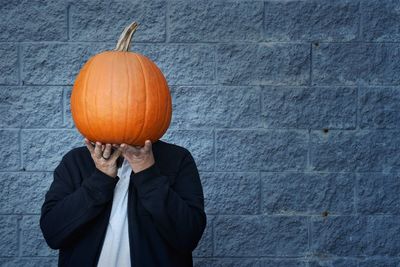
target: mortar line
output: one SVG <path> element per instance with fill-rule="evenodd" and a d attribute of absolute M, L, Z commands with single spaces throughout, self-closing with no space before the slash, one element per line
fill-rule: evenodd
<path fill-rule="evenodd" d="M 20 159 L 20 168 L 18 169 L 23 170 L 24 170 L 23 154 L 22 149 L 22 129 L 19 129 L 18 134 L 18 140 Z"/>
<path fill-rule="evenodd" d="M 309 85 L 312 86 L 313 86 L 313 81 L 312 83 L 313 79 L 312 75 L 313 63 L 313 59 L 312 61 L 313 57 L 312 58 L 313 50 L 313 44 L 311 41 L 310 46 L 310 64 L 309 77 L 310 75 L 309 79 L 310 79 Z"/>
<path fill-rule="evenodd" d="M 259 115 L 260 123 L 262 127 L 265 126 L 265 122 L 263 120 L 262 116 L 263 98 L 263 92 L 264 88 L 261 86 L 259 86 L 259 106 L 260 110 Z M 262 173 L 260 169 L 258 172 L 259 178 L 259 212 L 260 216 L 262 214 L 263 198 L 262 182 L 261 173 Z"/>
<path fill-rule="evenodd" d="M 203 87 L 207 88 L 220 86 L 228 88 L 248 88 L 267 87 L 265 88 L 272 87 L 282 88 L 301 89 L 306 89 L 310 87 L 309 85 L 297 85 L 289 84 L 285 85 L 261 84 L 240 84 L 242 85 L 234 84 L 219 84 L 215 83 L 203 84 L 187 84 L 181 83 L 183 84 L 169 84 L 169 86 L 178 87 L 182 87 L 199 88 Z M 362 84 L 362 87 L 367 88 L 390 88 L 394 90 L 399 90 L 400 83 L 398 84 L 382 84 L 378 85 L 366 84 Z M 356 88 L 359 86 L 356 84 L 354 85 L 313 85 L 313 87 L 320 88 Z M 67 84 L 69 83 L 61 84 L 41 84 L 24 84 L 25 86 L 36 87 L 47 87 L 68 86 L 72 86 L 75 84 Z M 12 84 L 0 83 L 0 86 L 15 87 L 21 86 L 17 84 Z"/>
<path fill-rule="evenodd" d="M 353 207 L 355 215 L 359 215 L 359 214 L 358 210 L 357 205 L 359 201 L 358 200 L 358 190 L 359 182 L 358 184 L 360 174 L 359 173 L 355 173 L 354 177 L 355 177 L 354 185 L 353 196 Z"/>
<path fill-rule="evenodd" d="M 70 34 L 71 36 L 70 31 L 70 4 L 68 4 L 67 7 L 66 14 L 67 12 L 66 16 L 67 30 L 67 41 L 71 40 L 70 39 Z"/>
<path fill-rule="evenodd" d="M 219 45 L 214 45 L 213 48 L 214 48 L 213 51 L 213 58 L 214 74 L 214 81 L 216 84 L 217 85 L 218 85 L 217 72 L 217 64 L 216 60 L 217 60 L 216 54 L 217 46 Z"/>
<path fill-rule="evenodd" d="M 214 163 L 213 170 L 216 171 L 216 130 L 214 126 L 213 131 L 213 145 Z"/>
<path fill-rule="evenodd" d="M 360 107 L 359 102 L 359 92 L 361 87 L 359 83 L 358 82 L 356 89 L 355 87 L 356 95 L 356 112 L 355 117 L 356 115 L 355 122 L 355 129 L 358 130 L 360 129 L 360 115 L 359 111 Z"/>
<path fill-rule="evenodd" d="M 17 71 L 18 69 L 18 85 L 16 86 L 20 86 L 23 85 L 22 76 L 22 64 L 21 57 L 22 59 L 21 54 L 22 52 L 21 43 L 18 43 L 17 46 L 17 55 L 18 67 Z"/>
<path fill-rule="evenodd" d="M 307 255 L 306 256 L 298 255 L 300 256 L 292 255 L 284 255 L 266 254 L 268 255 L 258 256 L 252 256 L 248 255 L 244 256 L 220 256 L 216 257 L 204 256 L 193 256 L 193 258 L 200 259 L 210 259 L 214 258 L 223 259 L 238 259 L 243 258 L 248 259 L 246 258 L 253 259 L 284 259 L 282 260 L 289 259 L 304 261 L 302 260 L 308 260 Z M 342 256 L 332 255 L 327 258 L 329 259 L 351 259 L 358 260 L 359 258 L 363 258 L 366 256 Z M 397 256 L 390 256 L 391 259 L 399 259 L 399 257 Z M 312 258 L 308 259 L 312 261 Z M 41 257 L 39 256 L 34 256 L 37 257 Z"/>
<path fill-rule="evenodd" d="M 258 171 L 259 179 L 259 211 L 258 211 L 261 216 L 262 214 L 263 198 L 262 182 L 261 171 Z"/>
<path fill-rule="evenodd" d="M 17 252 L 18 257 L 21 257 L 22 255 L 22 244 L 21 239 L 22 241 L 21 234 L 21 225 L 22 215 L 21 215 L 17 217 L 17 238 L 18 254 Z"/>
<path fill-rule="evenodd" d="M 228 40 L 224 41 L 203 41 L 169 42 L 169 44 L 174 45 L 194 45 L 192 46 L 201 45 L 214 44 L 233 45 L 231 44 L 240 45 L 269 45 L 273 44 L 302 45 L 308 45 L 311 43 L 308 41 L 246 41 L 231 41 Z M 357 40 L 341 41 L 330 41 L 318 40 L 317 42 L 320 44 L 383 44 L 399 44 L 399 41 L 361 41 Z M 66 44 L 66 41 L 22 41 L 19 43 L 26 44 Z M 103 41 L 89 40 L 91 41 L 83 40 L 78 41 L 74 41 L 68 42 L 74 44 L 79 44 L 92 43 L 94 44 L 99 43 L 108 44 L 112 46 L 115 44 L 109 41 Z M 134 43 L 144 45 L 148 44 L 165 45 L 165 41 L 137 41 Z M 14 43 L 11 41 L 0 41 L 0 43 Z"/>
<path fill-rule="evenodd" d="M 307 136 L 307 155 L 306 166 L 306 170 L 310 172 L 312 171 L 311 164 L 311 131 L 309 128 Z"/>
<path fill-rule="evenodd" d="M 211 243 L 212 241 L 211 250 L 211 257 L 214 257 L 215 252 L 215 248 L 213 247 L 215 247 L 214 236 L 214 228 L 215 224 L 214 226 L 215 217 L 218 215 L 212 215 L 211 226 Z"/>
<path fill-rule="evenodd" d="M 308 251 L 311 255 L 311 248 L 312 232 L 312 224 L 311 226 L 312 221 L 312 217 L 310 216 L 308 216 L 308 230 L 307 228 L 308 232 Z"/>
<path fill-rule="evenodd" d="M 62 125 L 65 126 L 66 122 L 66 117 L 65 119 L 66 114 L 65 110 L 66 106 L 66 102 L 65 104 L 66 99 L 66 95 L 65 90 L 67 89 L 63 88 L 62 89 L 62 99 L 61 103 L 62 111 Z"/>
<path fill-rule="evenodd" d="M 214 173 L 220 173 L 247 174 L 257 174 L 259 173 L 264 174 L 262 173 L 269 174 L 300 174 L 298 173 L 305 174 L 354 174 L 354 172 L 350 172 L 330 171 L 331 172 L 325 171 L 301 171 L 303 170 L 295 171 L 261 171 L 231 170 L 227 171 L 227 170 L 222 171 L 204 170 L 199 169 L 200 174 L 201 173 L 209 173 L 207 174 Z M 0 173 L 34 173 L 53 172 L 50 170 L 28 170 L 24 171 L 20 170 L 0 170 Z M 357 172 L 357 174 L 382 174 L 382 172 L 380 171 L 367 171 L 363 172 Z M 400 174 L 400 171 L 396 171 L 394 172 L 385 173 L 385 174 L 389 174 L 396 175 Z"/>
<path fill-rule="evenodd" d="M 362 11 L 363 7 L 362 5 L 362 1 L 359 1 L 358 4 L 359 23 L 358 28 L 358 36 L 357 40 L 361 42 L 362 36 L 362 30 L 363 16 Z"/>
<path fill-rule="evenodd" d="M 169 28 L 169 2 L 171 1 L 166 1 L 166 6 L 165 23 L 165 43 L 169 43 L 170 39 Z"/>
<path fill-rule="evenodd" d="M 261 40 L 265 41 L 267 38 L 265 27 L 265 23 L 266 23 L 265 19 L 266 15 L 265 17 L 266 2 L 264 1 L 263 0 L 262 9 L 262 25 L 261 30 L 262 34 L 261 36 Z"/>

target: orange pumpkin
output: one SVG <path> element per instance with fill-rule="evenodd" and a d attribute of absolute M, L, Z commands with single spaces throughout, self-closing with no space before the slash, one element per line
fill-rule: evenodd
<path fill-rule="evenodd" d="M 134 22 L 124 29 L 114 50 L 101 52 L 88 59 L 78 74 L 74 83 L 71 96 L 71 113 L 76 127 L 81 134 L 93 142 L 98 141 L 104 143 L 119 144 L 123 143 L 142 146 L 147 139 L 154 142 L 163 136 L 170 124 L 172 113 L 171 97 L 167 82 L 163 74 L 156 64 L 145 56 L 138 53 L 130 52 L 129 48 L 132 37 L 137 28 L 138 24 Z"/>

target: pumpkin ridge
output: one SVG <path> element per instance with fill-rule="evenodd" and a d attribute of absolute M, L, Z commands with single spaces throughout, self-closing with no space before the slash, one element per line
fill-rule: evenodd
<path fill-rule="evenodd" d="M 160 86 L 160 84 L 165 85 L 163 84 L 167 82 L 165 81 L 167 80 L 163 79 L 163 75 L 160 69 L 152 62 L 150 62 L 150 64 L 152 68 L 154 73 L 157 73 L 156 78 L 157 76 L 157 85 L 162 88 L 165 86 Z M 165 99 L 165 97 L 169 100 L 167 101 L 169 102 L 164 105 L 165 107 L 163 111 L 164 113 L 162 114 L 167 114 L 169 107 L 173 103 L 170 103 L 171 98 L 169 97 L 168 96 L 169 92 L 165 92 L 165 90 L 163 90 L 162 95 L 162 99 Z M 157 134 L 157 136 L 160 136 L 163 130 L 164 132 L 165 130 L 165 126 L 169 123 L 168 116 L 162 116 L 163 118 L 161 125 L 163 126 L 159 128 Z M 159 103 L 161 103 L 160 98 L 160 97 L 159 98 Z M 157 92 L 159 97 L 160 95 L 159 92 Z M 168 88 L 168 84 L 164 84 L 167 86 Z"/>
<path fill-rule="evenodd" d="M 164 90 L 168 103 L 166 103 L 165 113 L 163 114 L 169 114 L 165 116 L 164 115 L 164 120 L 162 125 L 162 129 L 164 129 L 164 133 L 171 121 L 172 113 L 172 98 L 170 94 L 169 88 L 166 79 L 163 79 L 162 82 L 165 83 Z M 162 70 L 159 70 L 157 66 L 156 66 L 161 75 L 163 75 L 161 71 Z"/>
<path fill-rule="evenodd" d="M 96 120 L 94 123 L 96 132 L 100 133 L 100 138 L 97 138 L 99 139 L 101 143 L 103 143 L 102 138 L 103 140 L 103 135 L 100 127 L 100 130 L 99 128 L 99 124 L 100 124 L 98 120 L 97 119 L 99 118 L 98 114 L 99 115 L 98 109 L 100 108 L 97 103 L 98 103 L 97 99 L 99 94 L 95 93 L 94 94 L 94 104 L 95 102 L 94 109 L 94 118 L 95 116 Z M 98 77 L 95 81 L 95 89 L 98 89 L 99 82 L 101 77 Z M 95 140 L 97 141 L 99 140 Z"/>
<path fill-rule="evenodd" d="M 166 103 L 165 113 L 163 114 L 170 114 L 166 116 L 164 116 L 162 127 L 161 129 L 164 129 L 164 133 L 166 131 L 166 127 L 170 124 L 172 115 L 172 99 L 169 94 L 170 94 L 170 92 L 166 92 L 167 98 L 168 103 Z M 168 87 L 168 84 L 167 85 Z"/>
<path fill-rule="evenodd" d="M 88 98 L 87 95 L 88 88 L 87 86 L 89 77 L 92 70 L 92 64 L 94 61 L 95 57 L 94 57 L 90 60 L 90 64 L 89 64 L 87 73 L 85 75 L 84 86 L 84 90 L 85 106 L 87 107 Z M 89 130 L 89 134 L 93 137 L 93 130 L 90 124 L 88 116 L 87 109 L 86 108 L 82 110 L 84 110 L 85 114 L 87 129 Z M 96 140 L 90 140 L 93 141 L 98 141 Z"/>
<path fill-rule="evenodd" d="M 162 103 L 161 97 L 160 94 L 160 89 L 159 91 L 160 85 L 160 76 L 158 75 L 156 75 L 157 79 L 157 83 L 156 83 L 158 87 L 156 91 L 157 91 L 157 99 L 158 103 Z M 157 136 L 159 136 L 161 132 L 164 128 L 165 120 L 165 115 L 164 118 L 162 122 L 162 126 L 164 127 L 158 129 L 157 132 Z M 160 115 L 160 111 L 162 112 L 160 109 L 160 105 L 157 105 L 157 111 L 156 116 L 157 120 L 159 119 Z M 147 62 L 151 67 L 153 71 L 153 73 L 157 73 L 157 71 L 154 64 L 151 64 L 151 62 Z M 166 111 L 164 110 L 163 110 L 164 112 Z"/>
<path fill-rule="evenodd" d="M 143 79 L 145 84 L 144 89 L 145 87 L 145 92 L 144 97 L 145 95 L 144 108 L 144 121 L 142 126 L 136 139 L 134 139 L 134 142 L 136 142 L 138 138 L 140 140 L 142 136 L 141 136 L 144 129 L 145 129 L 147 118 L 147 112 L 148 114 L 147 107 L 147 85 L 145 71 L 143 67 L 142 63 L 140 59 L 136 53 L 134 53 L 135 56 L 139 62 L 139 67 L 140 65 L 142 76 L 143 74 Z"/>
<path fill-rule="evenodd" d="M 124 98 L 129 100 L 127 100 L 127 106 L 131 104 L 130 99 L 130 78 L 129 63 L 125 54 L 123 56 L 124 60 L 126 63 L 127 81 L 128 85 L 127 86 L 127 97 Z M 127 133 L 126 129 L 127 127 L 127 123 L 128 121 L 130 108 L 128 106 L 127 111 L 125 114 L 125 121 L 124 125 L 123 138 L 124 142 L 128 142 L 125 138 Z"/>
<path fill-rule="evenodd" d="M 161 99 L 160 98 L 159 86 L 160 82 L 159 84 L 159 78 L 160 78 L 157 74 L 156 78 L 157 76 L 157 87 L 158 87 L 156 91 L 157 93 L 157 101 L 158 103 L 162 103 Z M 158 104 L 157 106 L 156 119 L 159 120 L 160 112 L 160 105 Z M 160 129 L 158 129 L 157 133 L 157 137 L 159 135 L 160 131 Z M 152 66 L 153 65 L 154 64 L 149 64 L 151 65 L 153 69 L 154 71 L 154 66 Z"/>
<path fill-rule="evenodd" d="M 109 105 L 111 108 L 111 123 L 107 126 L 111 126 L 111 130 L 110 128 L 112 139 L 114 138 L 114 128 L 115 130 L 114 123 L 115 123 L 113 113 L 113 93 L 113 73 L 115 57 L 111 57 L 111 67 L 110 84 L 111 84 L 110 89 L 110 105 Z"/>

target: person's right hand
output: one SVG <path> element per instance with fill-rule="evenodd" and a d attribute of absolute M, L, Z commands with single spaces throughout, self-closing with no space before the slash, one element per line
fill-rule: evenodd
<path fill-rule="evenodd" d="M 96 142 L 94 146 L 86 137 L 85 139 L 85 143 L 91 154 L 91 156 L 94 161 L 96 168 L 108 175 L 114 178 L 117 176 L 118 169 L 117 164 L 117 158 L 121 155 L 122 151 L 119 145 L 113 144 L 115 151 L 111 154 L 112 150 L 111 149 L 111 144 L 107 144 L 103 145 L 99 142 Z"/>

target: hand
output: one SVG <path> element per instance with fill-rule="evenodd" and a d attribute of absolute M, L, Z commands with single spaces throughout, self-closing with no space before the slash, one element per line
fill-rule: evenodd
<path fill-rule="evenodd" d="M 94 160 L 96 168 L 108 175 L 114 178 L 117 176 L 118 169 L 117 164 L 117 158 L 121 155 L 122 151 L 118 145 L 114 144 L 113 143 L 113 147 L 117 149 L 111 154 L 112 150 L 111 149 L 111 144 L 106 144 L 104 145 L 100 142 L 96 142 L 95 146 L 85 137 L 85 143 L 91 154 L 93 160 Z"/>
<path fill-rule="evenodd" d="M 125 157 L 130 164 L 134 172 L 137 173 L 152 166 L 155 162 L 152 150 L 152 144 L 150 140 L 146 140 L 144 145 L 143 147 L 137 146 L 132 146 L 124 143 L 119 146 L 122 151 L 123 156 Z"/>

